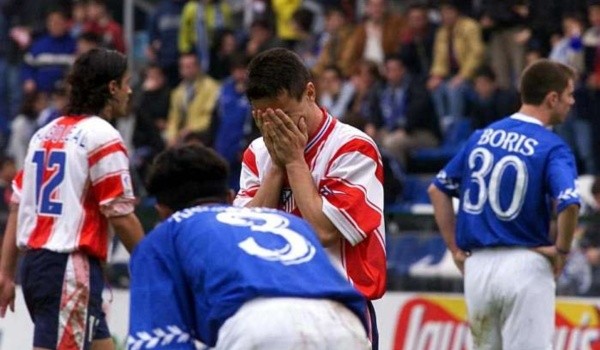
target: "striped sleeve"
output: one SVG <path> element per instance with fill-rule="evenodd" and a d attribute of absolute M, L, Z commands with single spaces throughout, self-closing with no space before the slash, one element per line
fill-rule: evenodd
<path fill-rule="evenodd" d="M 96 141 L 97 146 L 88 152 L 87 156 L 92 190 L 96 199 L 100 205 L 105 205 L 116 199 L 134 199 L 133 188 L 131 182 L 131 177 L 129 171 L 129 161 L 126 148 L 120 136 L 116 130 L 110 130 L 115 132 L 103 133 L 96 135 L 102 139 Z"/>
<path fill-rule="evenodd" d="M 23 170 L 20 170 L 15 177 L 12 182 L 12 188 L 13 192 L 10 199 L 11 203 L 18 204 L 20 203 L 23 180 Z"/>
<path fill-rule="evenodd" d="M 255 196 L 260 186 L 260 181 L 257 163 L 256 160 L 256 156 L 251 146 L 244 153 L 242 163 L 242 168 L 240 178 L 240 189 L 232 205 L 241 207 L 246 206 Z"/>
<path fill-rule="evenodd" d="M 323 200 L 323 212 L 352 245 L 356 245 L 372 234 L 376 234 L 377 230 L 382 226 L 383 218 L 383 166 L 379 152 L 374 144 L 369 140 L 361 138 L 356 138 L 341 147 L 328 163 L 326 175 L 319 183 L 319 190 Z"/>

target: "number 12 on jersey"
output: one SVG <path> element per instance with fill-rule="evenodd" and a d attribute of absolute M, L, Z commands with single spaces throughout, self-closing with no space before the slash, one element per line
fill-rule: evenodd
<path fill-rule="evenodd" d="M 35 195 L 36 197 L 38 214 L 54 216 L 62 214 L 62 210 L 63 206 L 61 201 L 51 197 L 64 179 L 66 157 L 66 153 L 62 150 L 37 150 L 33 156 L 33 162 L 36 167 L 35 177 L 36 189 Z"/>

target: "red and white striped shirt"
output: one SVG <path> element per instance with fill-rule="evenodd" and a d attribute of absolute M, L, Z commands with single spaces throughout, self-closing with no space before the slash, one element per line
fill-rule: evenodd
<path fill-rule="evenodd" d="M 385 291 L 386 279 L 385 233 L 383 210 L 383 167 L 380 154 L 373 140 L 357 129 L 342 123 L 323 111 L 324 117 L 316 135 L 310 139 L 305 150 L 305 158 L 310 168 L 313 179 L 323 200 L 323 212 L 343 235 L 345 239 L 337 245 L 327 249 L 334 261 L 341 264 L 347 276 L 359 291 L 369 299 L 376 299 L 382 296 Z M 244 154 L 239 190 L 234 205 L 244 206 L 253 198 L 271 165 L 271 159 L 262 138 L 255 139 Z M 294 200 L 293 194 L 288 184 L 284 184 L 280 200 L 279 209 L 302 216 Z"/>
<path fill-rule="evenodd" d="M 31 249 L 43 248 L 56 252 L 66 253 L 80 251 L 106 261 L 109 239 L 108 223 L 104 213 L 109 207 L 117 202 L 132 203 L 134 198 L 129 169 L 129 161 L 123 141 L 117 130 L 102 118 L 95 116 L 66 116 L 55 120 L 36 132 L 30 142 L 23 168 L 13 182 L 13 201 L 20 204 L 17 227 L 17 243 L 20 248 Z"/>

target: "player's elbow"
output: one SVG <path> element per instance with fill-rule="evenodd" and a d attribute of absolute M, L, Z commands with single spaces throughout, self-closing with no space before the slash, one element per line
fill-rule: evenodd
<path fill-rule="evenodd" d="M 326 229 L 318 230 L 317 233 L 318 237 L 323 247 L 327 247 L 335 245 L 339 240 L 341 238 L 341 234 L 337 229 L 333 228 L 334 229 L 330 229 L 324 230 Z"/>

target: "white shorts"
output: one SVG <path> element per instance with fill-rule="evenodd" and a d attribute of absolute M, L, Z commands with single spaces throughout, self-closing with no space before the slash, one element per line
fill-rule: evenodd
<path fill-rule="evenodd" d="M 322 349 L 349 349 L 370 349 L 371 345 L 364 327 L 358 317 L 342 304 L 335 301 L 320 299 L 284 298 L 260 298 L 247 302 L 230 318 L 223 325 L 220 329 L 215 350 L 276 349 L 280 350 L 295 349 L 301 350 Z"/>
<path fill-rule="evenodd" d="M 552 343 L 555 320 L 555 282 L 551 265 L 548 259 L 540 254 L 524 248 L 494 248 L 474 251 L 465 261 L 465 295 L 474 348 L 475 349 L 534 350 L 552 350 Z"/>

